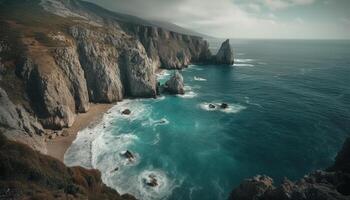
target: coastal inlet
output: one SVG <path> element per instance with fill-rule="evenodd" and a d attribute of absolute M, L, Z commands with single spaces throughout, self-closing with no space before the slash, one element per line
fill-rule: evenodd
<path fill-rule="evenodd" d="M 109 110 L 98 125 L 82 130 L 65 155 L 65 163 L 70 166 L 77 165 L 99 169 L 106 184 L 121 193 L 129 193 L 140 199 L 189 199 L 198 200 L 227 199 L 233 187 L 238 186 L 243 179 L 258 174 L 265 174 L 272 177 L 277 184 L 285 177 L 296 180 L 313 170 L 324 168 L 331 165 L 336 154 L 350 130 L 349 122 L 350 116 L 350 105 L 346 98 L 350 91 L 343 83 L 347 82 L 350 74 L 349 63 L 344 46 L 337 43 L 303 41 L 268 41 L 269 49 L 265 49 L 266 41 L 240 41 L 233 41 L 236 58 L 234 66 L 224 66 L 208 65 L 204 66 L 192 65 L 180 72 L 184 79 L 185 95 L 163 95 L 156 99 L 125 100 Z M 163 84 L 175 71 L 164 71 L 157 77 Z M 221 108 L 222 103 L 227 103 L 226 109 Z M 318 52 L 311 56 L 306 52 Z M 345 47 L 350 51 L 350 44 Z M 123 114 L 126 109 L 130 111 Z"/>

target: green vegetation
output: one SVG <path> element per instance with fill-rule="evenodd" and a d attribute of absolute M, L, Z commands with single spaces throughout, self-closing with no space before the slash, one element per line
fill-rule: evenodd
<path fill-rule="evenodd" d="M 43 155 L 33 150 L 28 146 L 14 142 L 8 141 L 0 132 L 0 198 L 3 199 L 86 199 L 111 199 L 115 200 L 128 199 L 135 199 L 128 195 L 120 196 L 118 193 L 107 187 L 101 182 L 100 173 L 96 170 L 89 170 L 79 167 L 75 167 L 69 168 L 59 161 L 51 157 Z"/>

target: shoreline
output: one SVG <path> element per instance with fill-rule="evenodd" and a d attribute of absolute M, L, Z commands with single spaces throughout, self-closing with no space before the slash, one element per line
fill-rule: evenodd
<path fill-rule="evenodd" d="M 78 132 L 90 126 L 94 126 L 95 125 L 102 120 L 103 115 L 114 106 L 118 103 L 104 104 L 100 104 L 90 103 L 90 109 L 85 113 L 81 113 L 77 114 L 76 118 L 72 126 L 68 128 L 64 128 L 61 132 L 66 132 L 69 134 L 66 136 L 58 136 L 52 139 L 46 139 L 46 145 L 47 151 L 46 155 L 53 157 L 59 160 L 64 163 L 64 157 L 65 153 L 72 144 L 76 137 Z M 157 68 L 155 72 L 156 76 L 162 74 L 166 69 Z"/>
<path fill-rule="evenodd" d="M 47 155 L 55 158 L 59 160 L 64 163 L 64 155 L 67 150 L 71 145 L 76 138 L 79 131 L 89 126 L 97 123 L 101 120 L 103 115 L 111 108 L 117 103 L 110 104 L 90 104 L 90 109 L 85 113 L 81 113 L 77 114 L 76 118 L 72 126 L 68 128 L 61 130 L 69 134 L 66 136 L 58 136 L 52 139 L 47 139 L 46 144 L 47 151 Z"/>

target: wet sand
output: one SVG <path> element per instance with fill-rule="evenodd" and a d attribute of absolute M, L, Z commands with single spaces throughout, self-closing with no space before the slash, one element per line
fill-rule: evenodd
<path fill-rule="evenodd" d="M 90 107 L 89 111 L 86 113 L 82 113 L 77 115 L 76 119 L 73 125 L 69 128 L 64 129 L 64 131 L 68 132 L 68 136 L 59 136 L 53 139 L 48 139 L 47 142 L 47 153 L 48 155 L 58 159 L 63 162 L 64 155 L 66 151 L 70 146 L 75 139 L 79 131 L 87 127 L 91 124 L 99 122 L 102 118 L 103 114 L 107 112 L 110 108 L 114 106 L 116 104 L 91 104 Z"/>

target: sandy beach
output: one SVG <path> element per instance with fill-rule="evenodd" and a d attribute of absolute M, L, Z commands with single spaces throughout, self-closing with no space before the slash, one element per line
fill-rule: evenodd
<path fill-rule="evenodd" d="M 47 154 L 53 157 L 58 159 L 63 162 L 64 155 L 66 151 L 70 146 L 75 139 L 79 131 L 89 126 L 90 124 L 98 122 L 102 118 L 103 114 L 107 112 L 110 108 L 114 106 L 116 104 L 91 104 L 90 107 L 89 111 L 86 113 L 82 113 L 78 114 L 74 123 L 70 128 L 67 128 L 62 131 L 68 131 L 68 136 L 59 136 L 53 139 L 48 139 L 47 142 Z"/>

